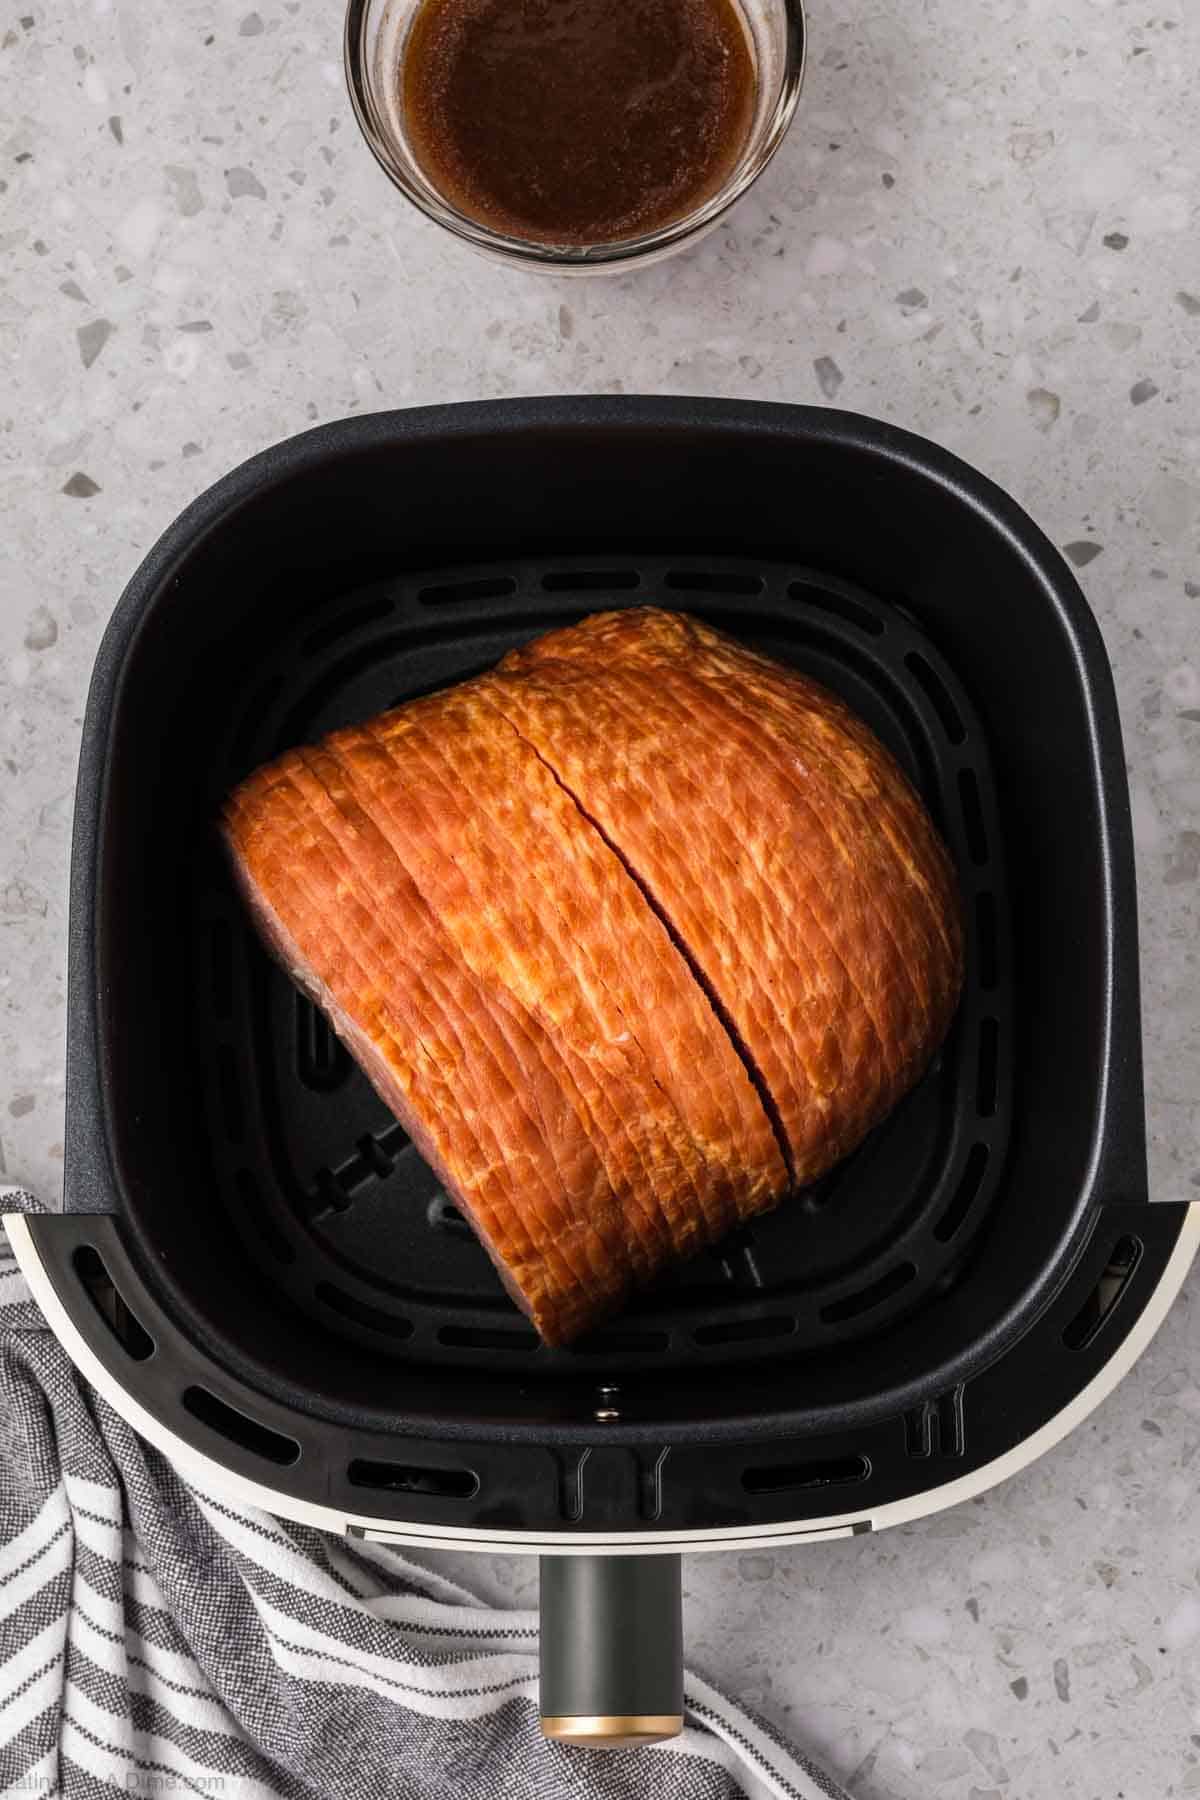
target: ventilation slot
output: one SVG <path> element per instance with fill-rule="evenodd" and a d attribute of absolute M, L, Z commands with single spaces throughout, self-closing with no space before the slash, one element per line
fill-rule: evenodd
<path fill-rule="evenodd" d="M 964 1222 L 980 1190 L 989 1158 L 988 1146 L 976 1142 L 969 1152 L 958 1187 L 936 1225 L 934 1235 L 939 1242 L 949 1242 Z"/>
<path fill-rule="evenodd" d="M 93 1306 L 113 1336 L 132 1359 L 139 1362 L 148 1359 L 154 1351 L 154 1341 L 127 1305 L 113 1282 L 99 1253 L 90 1245 L 80 1245 L 73 1254 L 73 1265 Z"/>
<path fill-rule="evenodd" d="M 998 1060 L 999 1026 L 995 1018 L 986 1018 L 981 1022 L 979 1037 L 977 1087 L 977 1108 L 981 1117 L 989 1118 L 995 1115 L 998 1093 Z"/>
<path fill-rule="evenodd" d="M 1062 1333 L 1062 1342 L 1069 1350 L 1083 1350 L 1091 1345 L 1110 1316 L 1127 1284 L 1140 1262 L 1143 1250 L 1140 1240 L 1128 1235 L 1118 1240 L 1101 1277 L 1082 1307 Z"/>
<path fill-rule="evenodd" d="M 892 1298 L 913 1280 L 917 1271 L 912 1262 L 905 1262 L 891 1270 L 867 1287 L 823 1308 L 820 1315 L 823 1322 L 833 1324 L 864 1314 Z"/>
<path fill-rule="evenodd" d="M 260 1238 L 273 1257 L 281 1263 L 289 1264 L 295 1261 L 295 1251 L 273 1220 L 256 1177 L 249 1169 L 241 1168 L 236 1171 L 235 1182 L 239 1202 L 246 1215 L 251 1219 Z"/>
<path fill-rule="evenodd" d="M 841 1179 L 849 1167 L 852 1159 L 848 1159 L 842 1165 L 825 1176 L 820 1177 L 801 1190 L 798 1197 L 800 1206 L 809 1214 L 816 1214 L 825 1210 L 836 1197 Z"/>
<path fill-rule="evenodd" d="M 529 1331 L 452 1326 L 444 1326 L 437 1331 L 438 1342 L 448 1347 L 476 1349 L 523 1350 L 538 1348 L 540 1341 L 535 1332 Z"/>
<path fill-rule="evenodd" d="M 402 1341 L 412 1336 L 413 1326 L 410 1320 L 400 1315 L 393 1315 L 363 1302 L 331 1283 L 321 1282 L 315 1285 L 314 1294 L 323 1304 L 341 1316 L 373 1331 L 388 1335 L 394 1340 Z"/>
<path fill-rule="evenodd" d="M 230 1045 L 219 1045 L 217 1051 L 217 1073 L 221 1110 L 227 1135 L 232 1143 L 241 1143 L 244 1135 L 244 1116 L 235 1055 Z"/>
<path fill-rule="evenodd" d="M 391 599 L 380 599 L 348 610 L 317 628 L 303 641 L 302 649 L 305 654 L 314 654 L 325 649 L 365 625 L 387 617 L 394 610 Z"/>
<path fill-rule="evenodd" d="M 469 1499 L 478 1493 L 480 1486 L 479 1476 L 471 1469 L 453 1469 L 379 1462 L 356 1459 L 349 1464 L 347 1472 L 350 1484 L 356 1487 L 445 1499 Z"/>
<path fill-rule="evenodd" d="M 474 1236 L 471 1226 L 460 1210 L 452 1204 L 445 1194 L 439 1193 L 429 1202 L 427 1210 L 427 1219 L 431 1228 L 446 1232 L 456 1237 L 469 1238 Z"/>
<path fill-rule="evenodd" d="M 998 936 L 996 902 L 993 893 L 983 892 L 976 897 L 976 911 L 977 964 L 979 984 L 982 990 L 989 991 L 995 988 L 998 976 Z"/>
<path fill-rule="evenodd" d="M 802 1463 L 748 1468 L 742 1473 L 742 1487 L 749 1494 L 765 1494 L 796 1490 L 807 1490 L 860 1483 L 868 1479 L 872 1470 L 869 1460 L 860 1455 L 812 1461 Z"/>
<path fill-rule="evenodd" d="M 906 1413 L 904 1417 L 906 1455 L 915 1458 L 927 1458 L 931 1453 L 932 1446 L 931 1423 L 931 1409 L 926 1403 Z"/>
<path fill-rule="evenodd" d="M 231 928 L 225 920 L 214 921 L 210 929 L 210 969 L 213 1011 L 216 1018 L 223 1021 L 230 1019 L 233 1002 L 233 941 Z"/>
<path fill-rule="evenodd" d="M 542 586 L 545 591 L 557 593 L 622 591 L 634 590 L 640 586 L 641 575 L 635 570 L 608 571 L 600 569 L 580 571 L 551 571 L 542 578 Z"/>
<path fill-rule="evenodd" d="M 302 993 L 295 995 L 297 1073 L 302 1083 L 311 1090 L 318 1092 L 330 1092 L 342 1082 L 351 1067 L 349 1057 L 319 1009 Z"/>
<path fill-rule="evenodd" d="M 315 1195 L 312 1200 L 311 1221 L 316 1222 L 333 1214 L 345 1213 L 352 1203 L 350 1197 L 343 1188 L 336 1173 L 328 1168 L 321 1168 L 316 1172 Z"/>
<path fill-rule="evenodd" d="M 986 863 L 988 852 L 979 787 L 974 769 L 964 769 L 959 772 L 958 785 L 968 851 L 972 861 L 978 867 Z"/>
<path fill-rule="evenodd" d="M 965 1453 L 964 1387 L 960 1384 L 938 1400 L 936 1416 L 938 1427 L 939 1448 L 942 1455 L 960 1457 Z"/>
<path fill-rule="evenodd" d="M 906 655 L 905 664 L 928 698 L 951 744 L 960 745 L 966 740 L 966 729 L 952 698 L 938 674 L 922 655 L 914 651 Z"/>
<path fill-rule="evenodd" d="M 243 1449 L 278 1466 L 293 1465 L 300 1457 L 300 1446 L 295 1440 L 268 1428 L 223 1401 L 204 1387 L 192 1385 L 183 1392 L 182 1399 L 185 1409 L 209 1429 Z"/>
<path fill-rule="evenodd" d="M 692 1334 L 696 1344 L 705 1345 L 746 1342 L 790 1335 L 796 1329 L 794 1316 L 777 1314 L 701 1327 Z"/>
<path fill-rule="evenodd" d="M 583 1515 L 583 1489 L 582 1476 L 583 1468 L 590 1456 L 590 1450 L 586 1449 L 576 1453 L 567 1452 L 564 1457 L 565 1467 L 560 1464 L 559 1485 L 559 1506 L 563 1517 L 571 1521 L 578 1521 Z"/>
<path fill-rule="evenodd" d="M 751 596 L 761 594 L 764 584 L 761 577 L 727 571 L 703 570 L 672 570 L 665 573 L 664 586 L 675 591 L 734 596 Z"/>
<path fill-rule="evenodd" d="M 911 1458 L 924 1459 L 932 1456 L 959 1457 L 965 1452 L 964 1388 L 960 1385 L 934 1400 L 925 1402 L 905 1414 L 905 1451 Z"/>
<path fill-rule="evenodd" d="M 744 1228 L 725 1240 L 718 1262 L 723 1277 L 731 1286 L 745 1290 L 761 1289 L 764 1284 L 762 1274 L 758 1264 L 753 1237 L 750 1231 Z"/>
<path fill-rule="evenodd" d="M 866 633 L 876 636 L 882 635 L 885 629 L 884 622 L 864 604 L 839 591 L 798 581 L 791 584 L 788 590 L 789 597 L 819 609 Z"/>
<path fill-rule="evenodd" d="M 394 1158 L 388 1154 L 379 1140 L 370 1134 L 364 1134 L 356 1143 L 357 1154 L 331 1172 L 333 1179 L 343 1196 L 349 1196 L 371 1181 L 385 1179 L 395 1170 Z"/>
<path fill-rule="evenodd" d="M 640 1466 L 638 1482 L 640 1515 L 645 1519 L 653 1521 L 661 1518 L 663 1499 L 663 1472 L 671 1451 L 664 1447 L 659 1453 L 653 1464 Z"/>
<path fill-rule="evenodd" d="M 357 1147 L 365 1165 L 376 1178 L 384 1179 L 394 1171 L 394 1160 L 385 1150 L 381 1142 L 370 1134 L 366 1134 L 357 1141 Z"/>
<path fill-rule="evenodd" d="M 516 581 L 510 577 L 484 577 L 430 586 L 420 589 L 418 597 L 421 603 L 428 605 L 458 604 L 473 601 L 511 597 L 517 590 Z"/>

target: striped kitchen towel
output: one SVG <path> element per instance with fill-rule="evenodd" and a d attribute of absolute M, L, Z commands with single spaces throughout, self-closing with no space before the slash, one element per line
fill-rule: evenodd
<path fill-rule="evenodd" d="M 346 1541 L 226 1502 L 185 1481 L 82 1379 L 42 1318 L 0 1232 L 0 1796 L 116 1800 L 116 1795 L 200 1795 L 221 1800 L 310 1800 L 616 1800 L 653 1793 L 656 1800 L 730 1800 L 739 1795 L 797 1800 L 848 1800 L 848 1796 L 755 1716 L 693 1673 L 686 1681 L 689 1727 L 673 1745 L 603 1753 L 549 1744 L 540 1735 L 536 1703 L 536 1615 L 487 1608 L 464 1589 L 390 1548 Z M 37 1209 L 29 1194 L 0 1188 L 0 1212 Z"/>

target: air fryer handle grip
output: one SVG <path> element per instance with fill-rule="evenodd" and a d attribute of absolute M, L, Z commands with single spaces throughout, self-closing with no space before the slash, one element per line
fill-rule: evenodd
<path fill-rule="evenodd" d="M 643 1556 L 574 1555 L 543 1557 L 540 1564 L 540 1708 L 543 1733 L 559 1741 L 604 1747 L 661 1741 L 679 1734 L 683 1725 L 681 1556 L 652 1554 Z"/>

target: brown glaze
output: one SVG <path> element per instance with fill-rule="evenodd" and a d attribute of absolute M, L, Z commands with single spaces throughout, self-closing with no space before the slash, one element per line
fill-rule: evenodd
<path fill-rule="evenodd" d="M 495 231 L 539 242 L 576 246 L 611 243 L 652 232 L 691 212 L 719 189 L 735 166 L 749 135 L 756 97 L 753 52 L 734 0 L 424 0 L 409 34 L 399 79 L 409 135 L 417 160 L 438 192 L 458 210 Z"/>

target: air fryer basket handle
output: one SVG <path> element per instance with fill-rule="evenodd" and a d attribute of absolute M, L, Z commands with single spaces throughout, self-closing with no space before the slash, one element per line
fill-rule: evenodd
<path fill-rule="evenodd" d="M 653 1742 L 678 1735 L 683 1724 L 681 1556 L 675 1554 L 637 1556 L 574 1555 L 543 1557 L 540 1563 L 540 1708 L 543 1733 L 555 1740 L 604 1747 Z"/>

